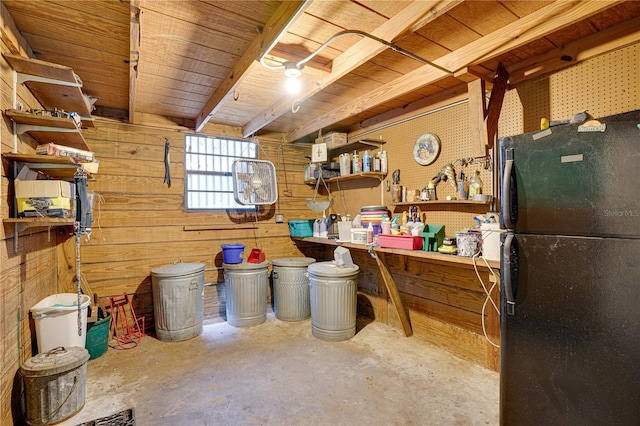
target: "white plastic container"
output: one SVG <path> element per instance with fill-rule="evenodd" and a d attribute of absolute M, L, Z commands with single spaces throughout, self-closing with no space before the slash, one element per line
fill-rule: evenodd
<path fill-rule="evenodd" d="M 352 228 L 351 231 L 351 243 L 354 244 L 359 244 L 366 245 L 367 243 L 367 229 L 363 228 Z"/>
<path fill-rule="evenodd" d="M 506 231 L 500 229 L 499 223 L 483 223 L 480 228 L 482 235 L 482 255 L 486 260 L 499 261 L 500 259 L 500 237 L 501 233 Z"/>
<path fill-rule="evenodd" d="M 52 349 L 59 347 L 85 347 L 87 323 L 87 309 L 91 302 L 88 295 L 81 295 L 80 302 L 81 330 L 78 334 L 78 295 L 74 293 L 62 293 L 49 296 L 39 302 L 30 309 L 35 322 L 38 353 L 45 353 Z"/>

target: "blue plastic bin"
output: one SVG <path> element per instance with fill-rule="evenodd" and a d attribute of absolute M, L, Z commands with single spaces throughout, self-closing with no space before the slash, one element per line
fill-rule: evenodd
<path fill-rule="evenodd" d="M 221 244 L 223 258 L 223 262 L 227 264 L 237 264 L 242 263 L 242 258 L 245 246 L 245 244 L 236 243 L 236 244 Z"/>

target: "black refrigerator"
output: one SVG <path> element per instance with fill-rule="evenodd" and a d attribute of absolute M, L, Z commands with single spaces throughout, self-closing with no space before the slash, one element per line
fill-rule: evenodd
<path fill-rule="evenodd" d="M 567 124 L 499 140 L 501 227 L 507 230 L 501 237 L 501 330 L 500 423 L 504 425 L 640 425 L 640 110 L 599 119 L 603 126 Z"/>

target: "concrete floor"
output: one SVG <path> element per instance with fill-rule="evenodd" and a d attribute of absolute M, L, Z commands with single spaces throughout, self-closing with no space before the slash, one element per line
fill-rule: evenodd
<path fill-rule="evenodd" d="M 128 350 L 109 349 L 105 355 L 88 362 L 85 406 L 80 412 L 60 425 L 69 426 L 106 416 L 134 407 L 136 425 L 367 425 L 494 425 L 498 423 L 499 374 L 456 357 L 416 337 L 405 338 L 401 331 L 377 322 L 360 323 L 355 337 L 345 342 L 329 343 L 317 339 L 311 335 L 311 321 L 285 322 L 278 320 L 270 313 L 265 324 L 248 328 L 236 328 L 223 323 L 205 325 L 202 335 L 184 342 L 163 342 L 146 335 L 136 348 Z"/>

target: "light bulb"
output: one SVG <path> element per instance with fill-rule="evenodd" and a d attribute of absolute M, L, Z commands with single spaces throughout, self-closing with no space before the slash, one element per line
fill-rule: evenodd
<path fill-rule="evenodd" d="M 301 82 L 299 78 L 294 78 L 296 77 L 291 78 L 291 77 L 286 79 L 285 84 L 285 89 L 287 93 L 292 94 L 296 94 L 300 92 L 301 86 Z"/>

